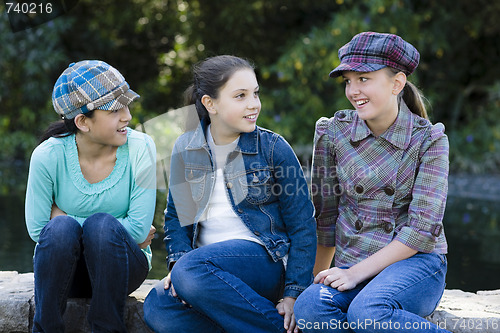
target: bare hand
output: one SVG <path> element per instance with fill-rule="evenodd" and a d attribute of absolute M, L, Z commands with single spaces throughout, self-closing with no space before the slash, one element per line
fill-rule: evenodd
<path fill-rule="evenodd" d="M 50 219 L 52 219 L 58 216 L 64 215 L 68 215 L 63 211 L 54 203 L 53 202 L 51 210 L 51 214 Z"/>
<path fill-rule="evenodd" d="M 173 297 L 178 297 L 178 296 L 173 285 L 171 281 L 171 274 L 169 271 L 169 273 L 164 279 L 164 289 L 166 290 L 170 288 Z M 188 305 L 189 307 L 188 303 L 183 300 L 181 300 L 183 304 Z"/>
<path fill-rule="evenodd" d="M 284 316 L 284 327 L 287 331 L 287 333 L 299 333 L 298 327 L 296 327 L 295 317 L 294 314 L 293 309 L 296 299 L 291 297 L 285 297 L 281 302 L 277 304 L 276 308 L 280 315 Z"/>
<path fill-rule="evenodd" d="M 155 231 L 156 233 L 156 229 L 152 224 L 148 235 L 146 239 L 143 243 L 138 244 L 139 246 L 139 248 L 144 249 L 151 244 L 151 242 L 154 237 Z"/>
<path fill-rule="evenodd" d="M 336 267 L 334 267 L 327 270 L 322 271 L 314 278 L 314 283 L 321 283 L 327 285 L 340 291 L 345 291 L 353 289 L 359 283 L 354 275 L 349 269 L 343 269 Z"/>

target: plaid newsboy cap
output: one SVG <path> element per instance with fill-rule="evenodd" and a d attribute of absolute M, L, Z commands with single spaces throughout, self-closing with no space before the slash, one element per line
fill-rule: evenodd
<path fill-rule="evenodd" d="M 376 71 L 388 66 L 404 72 L 407 76 L 411 74 L 419 64 L 420 55 L 414 46 L 407 42 L 397 35 L 384 33 L 370 32 L 364 32 L 354 36 L 351 41 L 339 49 L 338 53 L 341 64 L 330 72 L 330 77 L 337 77 L 341 75 L 343 71 L 367 72 Z"/>
<path fill-rule="evenodd" d="M 97 60 L 86 60 L 70 64 L 68 68 L 63 72 L 56 82 L 52 94 L 52 100 L 55 111 L 64 118 L 71 119 L 75 117 L 79 114 L 84 114 L 95 109 L 106 110 L 118 110 L 126 106 L 139 97 L 137 93 L 130 89 L 129 85 L 119 71 L 105 62 Z"/>

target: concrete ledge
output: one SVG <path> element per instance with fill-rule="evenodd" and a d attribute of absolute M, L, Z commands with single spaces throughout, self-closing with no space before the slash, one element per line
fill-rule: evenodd
<path fill-rule="evenodd" d="M 434 313 L 426 319 L 454 333 L 495 333 L 500 332 L 500 290 L 488 291 L 479 291 L 475 293 L 464 292 L 460 290 L 445 290 L 441 303 Z M 17 272 L 9 271 L 0 273 L 0 332 L 25 333 L 31 332 L 34 311 L 33 288 L 33 273 L 18 274 Z M 130 333 L 141 332 L 151 332 L 143 321 L 143 302 L 148 293 L 159 280 L 146 280 L 140 288 L 130 295 L 127 302 L 125 316 L 127 327 Z M 89 299 L 69 299 L 64 319 L 66 323 L 67 332 L 84 333 L 90 332 L 86 319 L 89 306 Z"/>
<path fill-rule="evenodd" d="M 35 311 L 33 273 L 18 274 L 14 271 L 0 272 L 0 332 L 5 333 L 9 332 L 14 333 L 26 333 L 31 332 L 33 323 L 32 319 Z M 144 333 L 151 332 L 143 320 L 143 301 L 151 289 L 159 280 L 147 280 L 135 292 L 130 295 L 127 301 L 125 312 L 125 319 L 128 331 L 131 333 L 139 332 Z M 66 332 L 77 333 L 91 333 L 86 317 L 90 306 L 89 299 L 69 299 L 64 317 L 66 328 Z"/>
<path fill-rule="evenodd" d="M 460 290 L 445 290 L 439 306 L 432 315 L 430 315 L 427 319 L 443 328 L 455 333 L 496 333 L 500 332 L 500 290 L 484 291 L 479 291 L 476 293 L 465 292 Z"/>

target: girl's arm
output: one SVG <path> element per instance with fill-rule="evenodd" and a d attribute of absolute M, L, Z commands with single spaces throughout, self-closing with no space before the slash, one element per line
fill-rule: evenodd
<path fill-rule="evenodd" d="M 134 142 L 129 139 L 129 157 L 132 164 L 133 180 L 128 212 L 126 217 L 122 219 L 118 219 L 129 233 L 134 240 L 139 244 L 145 241 L 150 231 L 153 220 L 156 202 L 156 150 L 154 142 L 149 136 L 143 134 L 143 138 L 135 138 L 131 140 L 138 140 Z"/>
<path fill-rule="evenodd" d="M 335 247 L 329 247 L 318 244 L 317 247 L 316 257 L 315 264 L 313 272 L 314 276 L 317 276 L 318 273 L 331 267 L 331 263 L 333 259 L 335 252 Z"/>
<path fill-rule="evenodd" d="M 314 210 L 310 197 L 307 183 L 301 166 L 293 150 L 283 137 L 278 136 L 275 144 L 272 148 L 272 166 L 274 170 L 274 178 L 277 186 L 281 189 L 279 198 L 280 212 L 286 227 L 286 231 L 290 240 L 290 244 L 285 281 L 284 297 L 298 297 L 302 291 L 306 289 L 312 281 L 312 274 L 316 245 Z"/>
<path fill-rule="evenodd" d="M 316 283 L 322 283 L 342 291 L 350 290 L 360 283 L 376 275 L 390 265 L 401 260 L 407 259 L 418 252 L 396 240 L 393 240 L 392 242 L 377 252 L 348 269 L 343 269 L 336 267 L 320 272 L 316 277 L 314 281 Z"/>
<path fill-rule="evenodd" d="M 47 140 L 35 149 L 31 157 L 29 171 L 26 194 L 25 207 L 25 220 L 28 232 L 31 238 L 37 243 L 42 229 L 50 221 L 53 202 L 53 191 L 56 163 L 53 162 L 58 160 L 57 151 L 51 147 Z"/>
<path fill-rule="evenodd" d="M 63 211 L 54 203 L 52 206 L 50 219 L 52 219 L 56 217 L 57 216 L 63 216 L 68 215 Z"/>
<path fill-rule="evenodd" d="M 192 250 L 193 225 L 196 212 L 196 205 L 193 199 L 190 186 L 186 180 L 185 175 L 186 167 L 182 156 L 181 151 L 185 149 L 186 143 L 182 141 L 182 135 L 177 141 L 174 146 L 171 158 L 170 167 L 169 187 L 167 203 L 167 207 L 165 211 L 164 236 L 164 241 L 166 246 L 168 267 L 171 270 L 176 261 L 180 259 L 184 254 Z"/>
<path fill-rule="evenodd" d="M 419 157 L 420 162 L 412 191 L 412 198 L 408 210 L 408 222 L 401 228 L 400 232 L 396 235 L 395 239 L 411 248 L 424 253 L 431 253 L 434 249 L 442 232 L 442 222 L 444 214 L 448 189 L 449 157 L 449 145 L 447 136 L 444 133 L 444 126 L 441 124 L 435 124 L 430 128 L 428 137 L 421 147 Z"/>
<path fill-rule="evenodd" d="M 318 244 L 327 247 L 331 247 L 335 246 L 335 232 L 336 222 L 338 215 L 338 203 L 339 197 L 335 194 L 335 190 L 338 189 L 338 185 L 337 168 L 335 158 L 335 153 L 331 136 L 333 130 L 332 126 L 334 118 L 328 119 L 323 117 L 317 121 L 314 139 L 314 146 L 312 164 L 312 171 L 311 188 L 317 224 L 317 230 Z M 328 262 L 328 257 L 323 259 Z"/>

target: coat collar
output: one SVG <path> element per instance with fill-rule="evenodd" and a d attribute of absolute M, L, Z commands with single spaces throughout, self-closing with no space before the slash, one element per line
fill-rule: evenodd
<path fill-rule="evenodd" d="M 413 130 L 413 124 L 415 115 L 410 111 L 404 101 L 401 101 L 399 112 L 395 121 L 380 137 L 392 144 L 400 149 L 406 149 L 410 143 L 412 130 Z M 360 141 L 373 134 L 367 125 L 366 122 L 358 117 L 357 113 L 356 113 L 352 124 L 354 125 L 351 134 L 351 140 L 354 142 Z"/>

